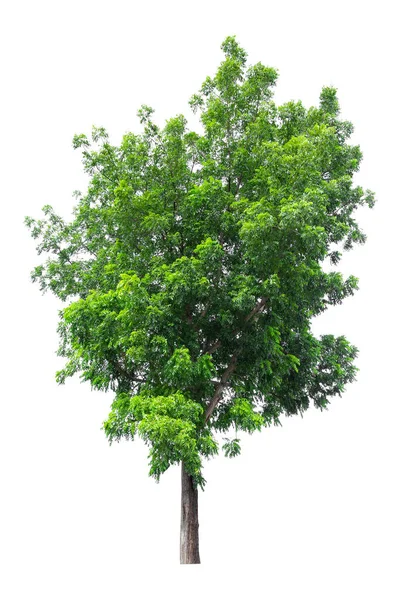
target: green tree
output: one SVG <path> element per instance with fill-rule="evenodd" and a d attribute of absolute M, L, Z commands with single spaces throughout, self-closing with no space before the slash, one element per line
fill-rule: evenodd
<path fill-rule="evenodd" d="M 81 149 L 84 168 L 91 178 L 86 195 L 77 194 L 72 221 L 66 222 L 46 205 L 43 219 L 25 219 L 38 243 L 37 252 L 47 254 L 47 260 L 33 271 L 32 278 L 67 304 L 59 313 L 60 355 L 67 358 L 65 366 L 56 376 L 59 384 L 77 373 L 96 390 L 113 390 L 115 396 L 104 430 L 109 441 L 141 437 L 149 447 L 150 474 L 157 479 L 173 464 L 182 464 L 181 563 L 200 563 L 198 535 L 198 487 L 204 488 L 202 461 L 218 453 L 217 431 L 225 433 L 224 453 L 231 458 L 241 452 L 237 431 L 251 432 L 278 423 L 281 415 L 301 414 L 312 404 L 322 409 L 354 379 L 356 350 L 344 337 L 325 335 L 318 339 L 311 332 L 311 319 L 355 292 L 358 280 L 326 268 L 327 259 L 336 266 L 343 252 L 366 240 L 352 214 L 361 205 L 373 206 L 373 194 L 353 185 L 352 178 L 361 161 L 360 148 L 347 143 L 353 125 L 340 119 L 335 88 L 322 88 L 319 107 L 306 109 L 299 101 L 277 106 L 271 99 L 278 72 L 259 63 L 247 68 L 245 52 L 231 36 L 221 44 L 225 57 L 213 78 L 208 77 L 189 103 L 201 117 L 201 134 L 188 130 L 186 119 L 180 114 L 159 128 L 152 119 L 153 110 L 145 105 L 138 112 L 143 132 L 125 135 L 120 146 L 112 145 L 104 128 L 93 128 L 90 141 L 86 135 L 74 136 L 73 146 Z"/>

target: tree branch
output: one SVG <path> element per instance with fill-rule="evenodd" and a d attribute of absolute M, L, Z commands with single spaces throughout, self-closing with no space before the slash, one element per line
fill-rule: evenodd
<path fill-rule="evenodd" d="M 267 301 L 267 297 L 262 297 L 261 299 L 248 315 L 244 318 L 244 326 L 257 314 L 261 312 L 265 305 Z M 217 350 L 222 344 L 221 340 L 218 340 L 212 344 L 203 354 L 211 354 Z M 232 335 L 235 336 L 243 329 L 238 327 L 233 330 Z"/>
<path fill-rule="evenodd" d="M 205 417 L 205 422 L 206 424 L 221 398 L 224 388 L 227 384 L 231 375 L 236 368 L 238 355 L 240 351 L 238 348 L 233 354 L 230 362 L 224 372 L 219 383 L 212 382 L 217 385 L 214 395 L 207 407 Z M 244 318 L 244 326 L 257 314 L 262 311 L 267 301 L 267 297 L 262 297 L 260 300 L 248 315 Z M 210 347 L 206 353 L 210 354 L 219 348 L 222 342 L 218 340 Z M 242 330 L 238 328 L 233 331 L 234 336 Z"/>
<path fill-rule="evenodd" d="M 211 354 L 217 350 L 221 345 L 222 344 L 221 340 L 218 340 L 208 348 L 204 353 L 205 354 Z"/>
<path fill-rule="evenodd" d="M 237 182 L 237 186 L 235 192 L 235 197 L 237 196 L 242 184 L 242 175 L 240 175 Z"/>
<path fill-rule="evenodd" d="M 256 314 L 260 312 L 264 307 L 267 301 L 267 297 L 262 297 L 261 299 L 253 309 L 245 318 L 244 322 L 246 323 Z"/>
<path fill-rule="evenodd" d="M 235 370 L 237 362 L 237 356 L 238 352 L 235 352 L 232 357 L 231 361 L 227 367 L 222 375 L 220 382 L 218 384 L 213 397 L 207 407 L 205 417 L 205 424 L 208 421 L 212 413 L 222 396 L 223 391 L 233 371 Z"/>

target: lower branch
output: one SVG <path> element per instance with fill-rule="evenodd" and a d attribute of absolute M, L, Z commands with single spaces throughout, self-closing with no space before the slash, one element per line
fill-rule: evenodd
<path fill-rule="evenodd" d="M 237 362 L 237 352 L 233 354 L 231 361 L 228 366 L 225 370 L 222 376 L 220 381 L 217 386 L 214 394 L 206 410 L 205 419 L 206 424 L 212 413 L 222 396 L 224 388 L 226 385 L 232 372 L 235 370 Z"/>
<path fill-rule="evenodd" d="M 234 352 L 231 360 L 223 374 L 220 381 L 217 385 L 215 392 L 210 402 L 207 407 L 205 417 L 205 424 L 208 421 L 212 413 L 222 396 L 224 388 L 228 382 L 229 379 L 236 367 L 239 350 Z M 262 312 L 267 302 L 267 297 L 262 297 L 253 309 L 247 315 L 244 320 L 244 327 L 254 318 Z M 209 347 L 206 353 L 210 354 L 216 350 L 221 346 L 221 341 L 217 340 L 213 345 Z M 242 330 L 238 328 L 233 331 L 233 337 Z"/>

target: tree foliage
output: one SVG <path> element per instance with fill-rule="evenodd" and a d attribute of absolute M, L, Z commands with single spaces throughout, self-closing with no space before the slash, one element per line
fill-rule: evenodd
<path fill-rule="evenodd" d="M 138 111 L 142 132 L 125 134 L 119 147 L 111 144 L 104 128 L 93 128 L 90 139 L 84 134 L 74 136 L 73 146 L 81 149 L 84 169 L 91 179 L 86 194 L 77 194 L 72 220 L 67 223 L 47 205 L 42 219 L 26 218 L 32 236 L 38 240 L 37 251 L 48 258 L 31 273 L 34 281 L 66 303 L 59 320 L 60 354 L 68 360 L 56 379 L 61 383 L 77 372 L 97 390 L 114 390 L 115 398 L 103 429 L 110 441 L 141 436 L 150 447 L 150 473 L 157 478 L 172 464 L 182 461 L 197 484 L 203 485 L 202 459 L 219 452 L 214 432 L 253 431 L 278 423 L 281 415 L 302 414 L 312 403 L 322 409 L 354 379 L 356 350 L 344 337 L 323 336 L 317 340 L 311 329 L 311 319 L 356 291 L 357 279 L 326 268 L 327 259 L 337 266 L 343 252 L 366 240 L 353 215 L 362 204 L 373 205 L 373 194 L 352 184 L 361 160 L 360 147 L 348 144 L 353 125 L 340 119 L 336 89 L 323 87 L 318 107 L 305 108 L 300 101 L 277 106 L 271 98 L 278 72 L 259 63 L 248 67 L 245 52 L 231 36 L 221 45 L 225 56 L 214 77 L 207 77 L 199 92 L 190 99 L 191 110 L 200 115 L 201 133 L 189 130 L 182 114 L 170 119 L 162 129 L 153 121 L 153 110 L 145 105 Z M 223 449 L 229 457 L 240 453 L 239 439 L 226 439 Z"/>

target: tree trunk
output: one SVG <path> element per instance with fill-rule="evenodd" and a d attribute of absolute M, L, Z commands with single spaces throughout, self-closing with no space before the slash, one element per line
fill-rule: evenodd
<path fill-rule="evenodd" d="M 181 520 L 180 543 L 180 564 L 200 564 L 199 545 L 199 531 L 198 512 L 198 489 L 193 486 L 193 478 L 186 471 L 182 462 L 181 475 L 182 486 L 181 495 Z"/>

